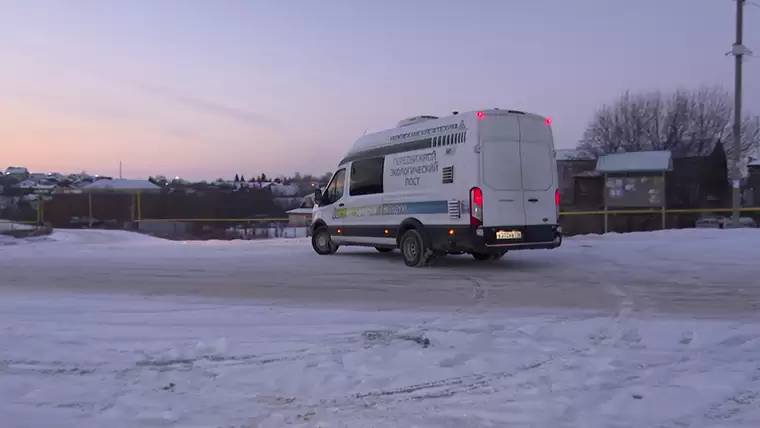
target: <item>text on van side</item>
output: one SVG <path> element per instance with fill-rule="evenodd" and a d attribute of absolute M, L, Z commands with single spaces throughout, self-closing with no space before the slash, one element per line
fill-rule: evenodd
<path fill-rule="evenodd" d="M 394 159 L 394 166 L 391 170 L 391 176 L 404 176 L 406 186 L 415 186 L 419 185 L 420 179 L 419 175 L 437 172 L 439 168 L 435 149 L 429 153 L 414 155 L 404 156 Z"/>

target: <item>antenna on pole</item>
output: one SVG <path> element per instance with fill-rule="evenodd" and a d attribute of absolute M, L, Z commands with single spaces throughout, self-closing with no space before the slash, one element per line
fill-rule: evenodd
<path fill-rule="evenodd" d="M 123 179 L 122 170 L 122 161 L 120 161 L 119 164 L 119 178 L 122 179 Z"/>

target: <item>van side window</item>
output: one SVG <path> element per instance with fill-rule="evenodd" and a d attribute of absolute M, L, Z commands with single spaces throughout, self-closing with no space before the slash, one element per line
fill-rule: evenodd
<path fill-rule="evenodd" d="M 384 157 L 376 157 L 376 158 L 354 161 L 351 166 L 351 170 L 349 190 L 351 196 L 378 194 L 383 193 L 383 179 Z"/>
<path fill-rule="evenodd" d="M 327 197 L 326 199 L 327 205 L 334 203 L 341 199 L 344 193 L 345 183 L 345 169 L 339 169 L 334 175 L 331 181 L 326 189 L 326 193 Z"/>

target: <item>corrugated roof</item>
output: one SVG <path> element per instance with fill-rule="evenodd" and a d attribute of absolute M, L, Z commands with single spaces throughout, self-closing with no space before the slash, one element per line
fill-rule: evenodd
<path fill-rule="evenodd" d="M 662 172 L 672 170 L 672 156 L 671 151 L 649 151 L 607 154 L 598 158 L 596 167 L 596 171 L 604 173 L 650 172 Z"/>
<path fill-rule="evenodd" d="M 297 208 L 289 210 L 285 213 L 289 214 L 312 214 L 313 212 L 312 208 Z"/>

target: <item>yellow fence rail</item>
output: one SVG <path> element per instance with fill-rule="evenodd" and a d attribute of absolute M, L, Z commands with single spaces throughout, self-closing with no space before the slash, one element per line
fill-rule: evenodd
<path fill-rule="evenodd" d="M 99 193 L 109 194 L 116 193 L 129 193 L 134 197 L 134 208 L 131 215 L 131 220 L 136 223 L 192 223 L 196 222 L 213 223 L 246 223 L 251 224 L 271 222 L 276 223 L 290 222 L 289 218 L 274 217 L 270 218 L 142 218 L 142 195 L 160 192 L 161 188 L 152 189 L 102 188 L 58 188 L 54 189 L 38 189 L 34 192 L 51 197 L 63 194 L 89 194 L 89 210 L 91 218 L 93 205 L 92 195 Z M 656 208 L 652 209 L 597 210 L 579 211 L 566 211 L 560 212 L 560 217 L 573 216 L 605 216 L 605 230 L 607 230 L 607 218 L 622 215 L 658 215 L 662 217 L 663 227 L 665 223 L 665 217 L 670 214 L 702 214 L 711 213 L 715 214 L 732 212 L 731 208 L 676 209 L 669 209 Z M 44 198 L 40 198 L 41 203 L 37 204 L 37 221 L 17 221 L 14 223 L 25 224 L 43 224 L 45 217 L 45 207 Z M 760 212 L 760 207 L 744 207 L 739 210 L 743 213 L 753 213 Z"/>
<path fill-rule="evenodd" d="M 154 222 L 216 222 L 220 223 L 225 222 L 233 222 L 242 223 L 246 222 L 250 223 L 273 222 L 286 222 L 290 220 L 289 218 L 217 218 L 198 219 L 186 218 L 180 218 L 158 219 L 155 218 L 151 219 L 147 219 L 135 220 L 139 222 L 147 223 Z"/>
<path fill-rule="evenodd" d="M 716 208 L 712 209 L 668 209 L 664 210 L 656 209 L 647 210 L 643 209 L 637 210 L 616 210 L 576 211 L 560 212 L 560 216 L 597 215 L 659 215 L 663 213 L 669 214 L 730 213 L 734 210 L 730 208 Z M 259 222 L 287 222 L 290 218 L 184 218 L 169 218 L 165 219 L 153 218 L 136 220 L 139 222 L 239 222 L 243 223 L 246 222 L 252 223 Z M 742 212 L 760 212 L 760 207 L 747 207 L 739 209 Z"/>
<path fill-rule="evenodd" d="M 577 215 L 602 215 L 606 214 L 611 215 L 640 214 L 659 214 L 663 213 L 670 214 L 699 213 L 729 213 L 734 210 L 730 208 L 713 208 L 711 209 L 671 209 L 627 210 L 612 210 L 582 211 L 560 212 L 560 216 Z M 742 212 L 760 212 L 760 207 L 747 207 L 739 209 Z"/>

